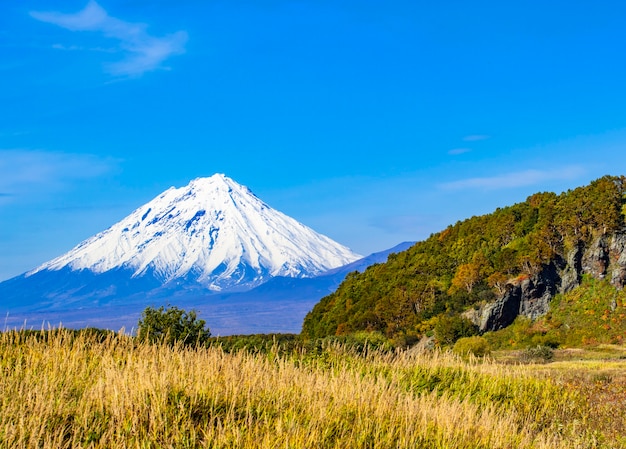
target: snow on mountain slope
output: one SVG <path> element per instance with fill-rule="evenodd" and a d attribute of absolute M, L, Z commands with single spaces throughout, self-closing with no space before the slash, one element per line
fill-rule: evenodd
<path fill-rule="evenodd" d="M 250 288 L 276 276 L 309 277 L 354 261 L 362 257 L 352 251 L 265 204 L 248 189 L 222 174 L 217 174 L 207 178 L 194 179 L 187 187 L 169 189 L 110 228 L 81 243 L 69 252 L 27 273 L 27 277 L 46 270 L 55 271 L 65 268 L 103 273 L 118 269 L 132 270 L 132 277 L 140 277 L 150 274 L 164 284 L 182 279 L 195 282 L 216 291 L 239 287 Z"/>
<path fill-rule="evenodd" d="M 334 291 L 349 272 L 362 271 L 372 264 L 386 261 L 389 254 L 404 251 L 415 242 L 405 242 L 390 249 L 372 254 L 347 265 L 330 270 L 312 278 L 290 278 L 281 276 L 275 277 L 254 288 L 243 291 L 229 291 L 208 293 L 202 289 L 186 288 L 176 284 L 162 289 L 154 278 L 147 276 L 131 279 L 128 272 L 114 270 L 98 275 L 86 270 L 72 272 L 68 266 L 58 271 L 43 270 L 26 279 L 23 275 L 0 283 L 0 314 L 3 318 L 4 329 L 37 328 L 60 325 L 70 328 L 95 327 L 117 330 L 124 328 L 129 332 L 136 327 L 142 311 L 146 306 L 158 306 L 168 302 L 188 310 L 193 309 L 199 312 L 201 318 L 206 319 L 213 335 L 230 335 L 260 333 L 300 333 L 304 317 L 321 298 Z"/>

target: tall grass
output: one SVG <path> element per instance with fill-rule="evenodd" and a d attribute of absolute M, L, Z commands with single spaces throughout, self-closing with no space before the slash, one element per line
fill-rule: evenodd
<path fill-rule="evenodd" d="M 449 354 L 371 353 L 363 355 L 334 344 L 314 353 L 302 352 L 284 355 L 278 351 L 258 355 L 245 351 L 226 353 L 219 347 L 191 348 L 139 344 L 130 337 L 121 335 L 98 336 L 60 331 L 41 337 L 12 331 L 0 335 L 0 448 L 394 448 L 569 448 L 600 447 L 603 439 L 585 426 L 582 397 L 547 376 L 534 376 L 530 368 L 499 365 L 490 362 L 464 361 Z"/>

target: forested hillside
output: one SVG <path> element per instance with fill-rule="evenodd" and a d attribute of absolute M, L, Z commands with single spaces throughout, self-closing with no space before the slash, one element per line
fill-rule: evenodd
<path fill-rule="evenodd" d="M 556 294 L 568 292 L 577 286 L 585 272 L 604 279 L 611 264 L 618 264 L 607 279 L 620 289 L 626 281 L 626 241 L 623 237 L 626 177 L 605 176 L 584 187 L 558 194 L 548 192 L 534 194 L 524 202 L 500 209 L 488 215 L 473 217 L 455 224 L 400 253 L 391 255 L 386 263 L 372 266 L 362 273 L 351 273 L 334 293 L 323 298 L 304 319 L 303 335 L 312 338 L 353 333 L 359 331 L 378 331 L 398 341 L 411 342 L 439 326 L 451 329 L 454 338 L 506 326 L 519 314 L 535 317 L 546 313 L 547 302 Z"/>

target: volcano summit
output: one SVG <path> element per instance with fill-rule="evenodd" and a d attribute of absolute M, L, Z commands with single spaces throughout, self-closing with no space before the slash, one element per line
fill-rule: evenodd
<path fill-rule="evenodd" d="M 9 313 L 16 308 L 42 311 L 143 301 L 147 298 L 181 296 L 183 291 L 206 295 L 250 290 L 276 277 L 309 278 L 360 259 L 354 252 L 267 205 L 247 188 L 220 173 L 207 178 L 197 178 L 181 189 L 172 187 L 106 230 L 84 241 L 68 252 L 24 274 L 0 283 L 0 308 Z"/>

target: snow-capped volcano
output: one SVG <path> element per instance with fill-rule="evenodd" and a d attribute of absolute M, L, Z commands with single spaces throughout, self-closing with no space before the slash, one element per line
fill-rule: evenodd
<path fill-rule="evenodd" d="M 350 250 L 267 205 L 248 189 L 222 174 L 217 174 L 207 178 L 199 178 L 182 188 L 172 187 L 113 226 L 81 243 L 69 252 L 27 273 L 26 278 L 45 271 L 69 270 L 74 271 L 87 270 L 98 275 L 117 270 L 131 271 L 133 278 L 153 277 L 162 284 L 185 281 L 199 284 L 212 290 L 247 289 L 260 284 L 275 276 L 309 277 L 354 261 L 361 257 Z"/>

